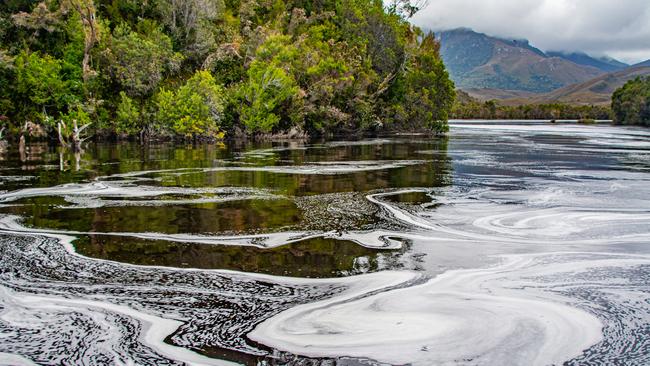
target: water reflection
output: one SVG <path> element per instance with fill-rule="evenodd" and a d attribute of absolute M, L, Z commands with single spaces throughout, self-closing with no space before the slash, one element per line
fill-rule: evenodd
<path fill-rule="evenodd" d="M 49 147 L 26 149 L 24 162 L 17 150 L 10 150 L 0 168 L 1 188 L 13 191 L 0 193 L 0 305 L 3 309 L 0 342 L 7 351 L 44 364 L 130 363 L 140 365 L 193 363 L 220 364 L 226 359 L 246 364 L 342 364 L 349 365 L 410 364 L 455 364 L 462 360 L 477 364 L 648 364 L 648 236 L 648 155 L 650 139 L 646 129 L 499 122 L 464 122 L 454 124 L 448 157 L 446 141 L 411 138 L 335 142 L 184 146 L 120 144 L 92 144 L 79 157 Z"/>
<path fill-rule="evenodd" d="M 395 250 L 378 250 L 366 248 L 352 242 L 323 238 L 313 238 L 279 247 L 266 249 L 251 247 L 240 247 L 224 245 L 211 245 L 171 243 L 165 241 L 147 240 L 109 236 L 93 235 L 82 237 L 74 242 L 76 250 L 82 255 L 140 265 L 168 266 L 184 268 L 221 269 L 284 276 L 318 278 L 346 276 L 376 271 L 385 268 L 390 262 L 399 262 L 398 257 L 407 249 Z"/>
<path fill-rule="evenodd" d="M 128 232 L 132 233 L 147 232 L 170 234 L 184 233 L 209 234 L 248 234 L 298 226 L 301 220 L 301 213 L 292 201 L 284 199 L 250 200 L 213 203 L 170 205 L 162 207 L 135 206 L 131 200 L 127 206 L 92 208 L 78 208 L 65 203 L 61 198 L 43 197 L 38 200 L 22 201 L 6 207 L 0 207 L 0 213 L 14 214 L 25 218 L 23 223 L 30 227 L 71 231 L 92 232 Z M 162 198 L 175 198 L 167 196 Z M 113 201 L 119 203 L 126 201 Z"/>
<path fill-rule="evenodd" d="M 73 244 L 83 255 L 129 263 L 161 266 L 227 269 L 259 273 L 313 277 L 344 276 L 387 268 L 405 267 L 408 244 L 399 250 L 370 249 L 348 241 L 323 238 L 314 238 L 270 249 L 234 246 L 194 244 L 122 236 L 118 233 L 140 233 L 218 235 L 258 234 L 289 231 L 339 232 L 371 230 L 383 226 L 381 211 L 365 199 L 367 193 L 409 187 L 440 187 L 450 184 L 450 162 L 446 155 L 447 139 L 419 140 L 376 140 L 308 144 L 296 142 L 217 145 L 185 145 L 89 144 L 83 152 L 75 153 L 41 144 L 27 146 L 28 160 L 12 151 L 2 172 L 7 190 L 36 187 L 50 187 L 62 184 L 104 182 L 110 186 L 86 193 L 81 189 L 63 189 L 60 194 L 53 190 L 0 205 L 0 213 L 20 216 L 24 226 L 61 232 L 96 233 L 89 236 L 84 235 Z M 386 197 L 411 204 L 431 198 L 424 193 L 418 192 Z M 220 189 L 245 190 L 233 193 L 212 191 Z M 152 196 L 144 192 L 157 189 L 163 190 Z M 436 153 L 422 154 L 423 150 Z"/>

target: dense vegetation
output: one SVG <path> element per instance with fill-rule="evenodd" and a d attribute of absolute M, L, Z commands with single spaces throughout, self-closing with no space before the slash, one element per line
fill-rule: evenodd
<path fill-rule="evenodd" d="M 614 122 L 618 124 L 624 124 L 650 126 L 650 77 L 645 78 L 639 78 L 629 81 L 622 87 L 615 92 L 612 98 L 612 110 L 614 118 Z"/>
<path fill-rule="evenodd" d="M 139 136 L 143 138 L 164 136 L 221 138 L 225 135 L 255 135 L 275 133 L 328 134 L 399 130 L 428 130 L 438 133 L 447 131 L 446 121 L 454 99 L 454 89 L 439 55 L 439 45 L 432 34 L 422 32 L 407 21 L 418 9 L 418 2 L 366 0 L 149 0 L 46 0 L 39 3 L 29 0 L 4 0 L 0 6 L 0 120 L 15 136 L 24 131 L 26 122 L 52 136 L 60 135 L 61 144 L 77 144 L 88 133 L 109 137 Z"/>
<path fill-rule="evenodd" d="M 558 103 L 548 104 L 535 104 L 512 106 L 501 105 L 496 101 L 492 100 L 483 102 L 477 100 L 466 93 L 459 90 L 457 99 L 451 113 L 451 118 L 462 119 L 545 119 L 552 120 L 556 119 L 577 120 L 589 119 L 602 120 L 611 118 L 611 112 L 609 108 L 604 106 L 590 105 L 585 105 L 581 106 Z"/>

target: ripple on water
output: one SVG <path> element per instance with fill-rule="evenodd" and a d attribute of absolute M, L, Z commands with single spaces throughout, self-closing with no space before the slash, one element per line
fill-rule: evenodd
<path fill-rule="evenodd" d="M 229 364 L 221 359 L 247 364 L 453 364 L 482 365 L 610 364 L 650 364 L 650 259 L 644 255 L 603 253 L 607 250 L 622 253 L 632 244 L 640 251 L 650 238 L 647 176 L 632 155 L 644 153 L 646 133 L 631 131 L 609 145 L 616 128 L 595 126 L 521 126 L 468 123 L 458 126 L 449 154 L 454 160 L 453 182 L 449 175 L 446 148 L 424 141 L 370 141 L 334 143 L 310 147 L 289 145 L 266 148 L 224 159 L 225 154 L 180 154 L 202 158 L 197 161 L 166 161 L 163 156 L 138 166 L 142 171 L 104 167 L 109 172 L 87 183 L 52 186 L 36 173 L 33 185 L 49 186 L 1 193 L 0 242 L 0 363 L 19 364 Z M 461 267 L 490 252 L 498 265 L 430 272 L 409 270 L 449 262 Z M 619 164 L 631 164 L 624 169 L 611 170 Z"/>

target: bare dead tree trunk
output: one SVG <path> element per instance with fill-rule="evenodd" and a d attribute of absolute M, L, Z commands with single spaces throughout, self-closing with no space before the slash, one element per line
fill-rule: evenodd
<path fill-rule="evenodd" d="M 68 144 L 64 137 L 62 130 L 62 126 L 64 126 L 63 122 L 59 122 L 57 126 L 58 136 L 59 142 L 62 147 L 64 147 L 68 146 Z"/>
<path fill-rule="evenodd" d="M 74 124 L 72 140 L 73 144 L 73 148 L 75 152 L 79 152 L 82 151 L 81 147 L 82 143 L 88 138 L 83 138 L 82 139 L 81 134 L 86 128 L 90 126 L 90 124 L 87 124 L 79 128 L 77 124 L 77 122 L 75 119 Z"/>
<path fill-rule="evenodd" d="M 26 153 L 26 146 L 25 139 L 24 135 L 21 135 L 19 142 L 19 153 L 21 162 L 26 162 L 27 158 Z"/>
<path fill-rule="evenodd" d="M 75 164 L 75 171 L 79 171 L 80 169 L 81 155 L 81 151 L 76 151 L 74 152 Z"/>
<path fill-rule="evenodd" d="M 3 140 L 3 134 L 5 130 L 5 127 L 1 127 L 3 128 L 0 128 L 0 152 L 2 152 L 6 150 L 8 145 L 7 141 Z"/>
<path fill-rule="evenodd" d="M 89 137 L 82 138 L 82 132 L 92 124 L 87 124 L 81 127 L 78 127 L 77 121 L 73 119 L 73 125 L 72 130 L 69 136 L 65 136 L 64 129 L 67 129 L 65 124 L 61 120 L 58 124 L 58 135 L 60 144 L 64 147 L 68 147 L 72 148 L 74 152 L 79 152 L 83 151 L 82 146 L 83 142 Z"/>

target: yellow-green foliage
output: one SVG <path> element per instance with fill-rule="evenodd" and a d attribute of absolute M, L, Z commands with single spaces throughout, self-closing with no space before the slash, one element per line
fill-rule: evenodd
<path fill-rule="evenodd" d="M 163 89 L 157 96 L 157 120 L 176 134 L 187 137 L 202 135 L 214 137 L 223 137 L 220 128 L 224 105 L 224 97 L 223 88 L 217 84 L 211 74 L 206 71 L 197 71 L 184 85 L 175 91 Z"/>
<path fill-rule="evenodd" d="M 34 53 L 21 52 L 15 60 L 15 91 L 21 96 L 17 101 L 22 116 L 26 119 L 33 119 L 37 121 L 52 121 L 45 117 L 47 113 L 53 114 L 66 109 L 67 104 L 75 102 L 75 96 L 70 94 L 67 83 L 63 79 L 61 73 L 61 61 L 48 55 L 41 55 Z"/>
<path fill-rule="evenodd" d="M 398 122 L 413 129 L 424 127 L 436 132 L 441 133 L 448 131 L 447 119 L 454 100 L 455 93 L 453 84 L 450 80 L 447 72 L 438 54 L 438 45 L 431 33 L 423 36 L 414 50 L 403 79 L 398 82 L 399 88 L 394 91 L 400 93 L 394 96 L 396 102 L 392 106 L 397 108 L 395 115 Z"/>
<path fill-rule="evenodd" d="M 73 134 L 75 125 L 79 128 L 91 123 L 91 120 L 87 112 L 79 105 L 75 108 L 71 108 L 69 112 L 62 115 L 60 119 L 63 123 L 63 127 L 62 134 L 67 137 Z"/>
<path fill-rule="evenodd" d="M 117 106 L 115 124 L 114 128 L 116 133 L 123 134 L 135 134 L 141 131 L 140 118 L 140 112 L 132 99 L 128 97 L 124 91 L 120 91 L 120 102 Z"/>
<path fill-rule="evenodd" d="M 248 80 L 241 89 L 241 120 L 246 129 L 252 132 L 270 132 L 280 124 L 284 108 L 288 108 L 292 98 L 299 92 L 295 81 L 285 68 L 298 58 L 298 50 L 290 43 L 290 37 L 277 35 L 269 37 L 258 49 L 256 55 L 257 59 L 253 61 L 248 70 Z"/>

